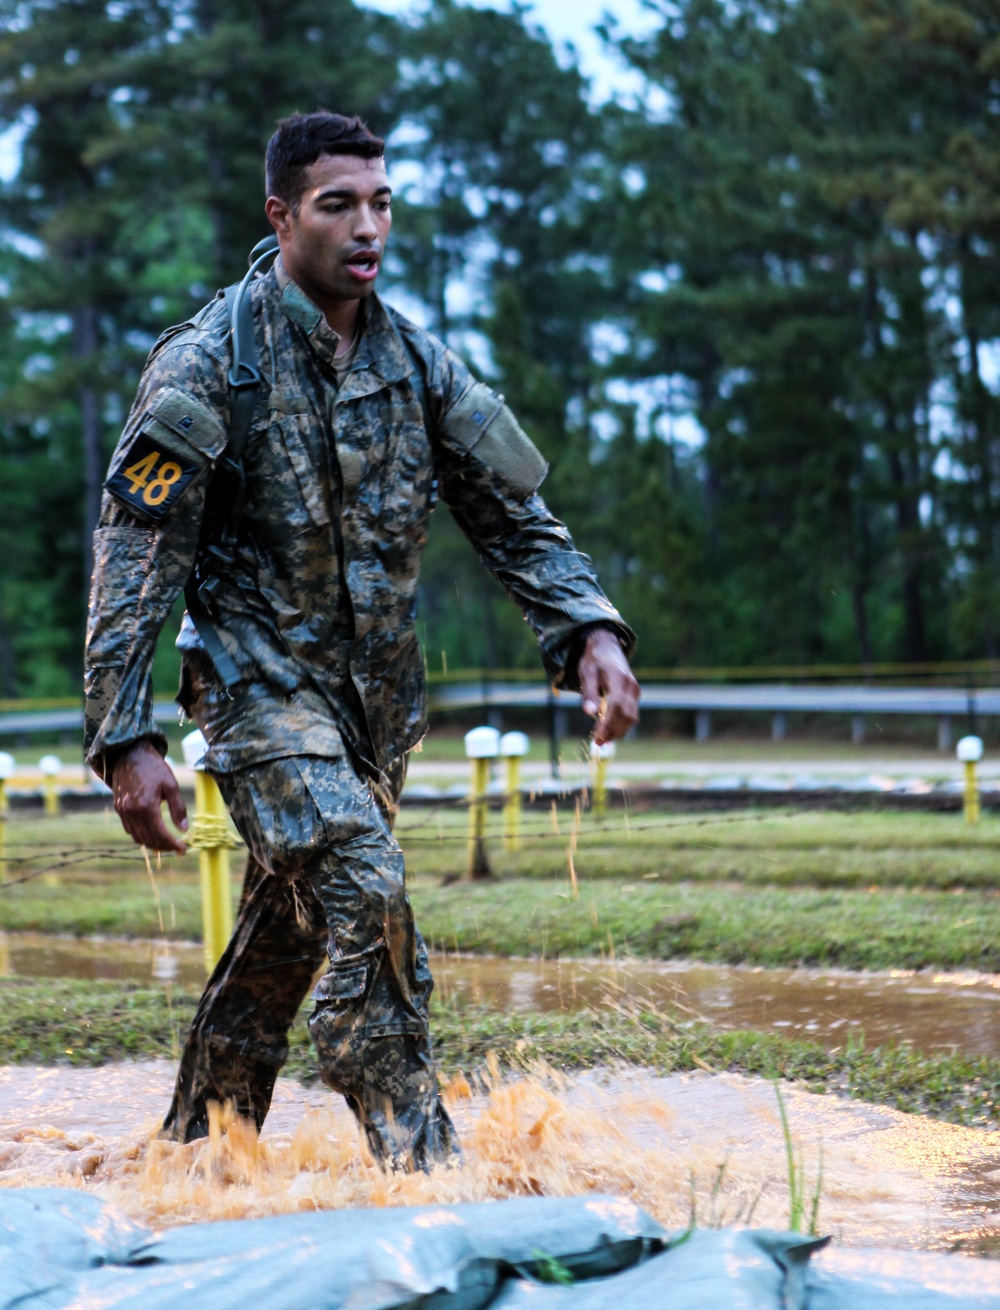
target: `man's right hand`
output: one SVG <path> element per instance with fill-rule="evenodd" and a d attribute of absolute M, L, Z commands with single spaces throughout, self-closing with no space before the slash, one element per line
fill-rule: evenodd
<path fill-rule="evenodd" d="M 111 784 L 115 808 L 127 833 L 139 844 L 152 850 L 185 853 L 186 845 L 169 831 L 164 821 L 161 806 L 166 801 L 173 824 L 182 831 L 188 831 L 186 808 L 173 772 L 150 741 L 139 741 L 124 750 L 113 759 Z"/>

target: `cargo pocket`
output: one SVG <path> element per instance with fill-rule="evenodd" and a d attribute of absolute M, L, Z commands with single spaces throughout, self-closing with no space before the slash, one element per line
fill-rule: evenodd
<path fill-rule="evenodd" d="M 315 1008 L 308 1022 L 309 1030 L 315 1045 L 323 1079 L 328 1087 L 346 1096 L 360 1096 L 364 1086 L 364 1052 L 367 1036 L 364 1020 L 366 991 L 368 987 L 369 964 L 362 962 L 343 967 L 332 967 L 318 982 L 313 993 Z"/>

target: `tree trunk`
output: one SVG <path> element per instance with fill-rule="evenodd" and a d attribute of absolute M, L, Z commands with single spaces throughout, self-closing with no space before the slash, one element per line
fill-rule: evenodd
<path fill-rule="evenodd" d="M 101 446 L 99 393 L 89 381 L 82 381 L 78 393 L 79 398 L 84 477 L 83 549 L 84 558 L 85 584 L 88 588 L 93 568 L 92 536 L 99 520 L 104 469 Z M 98 350 L 98 327 L 96 306 L 87 303 L 73 312 L 73 351 L 79 367 L 81 380 L 94 377 Z"/>
<path fill-rule="evenodd" d="M 913 544 L 921 529 L 916 495 L 907 478 L 903 459 L 898 449 L 889 448 L 888 463 L 895 493 L 896 523 L 903 565 L 902 596 L 904 615 L 904 634 L 906 659 L 911 662 L 925 662 L 928 657 L 919 549 Z"/>
<path fill-rule="evenodd" d="M 980 608 L 985 655 L 990 659 L 996 659 L 998 646 L 997 615 L 994 601 L 998 554 L 997 543 L 997 460 L 991 420 L 994 401 L 982 378 L 979 355 L 981 336 L 978 313 L 973 305 L 975 278 L 970 268 L 969 243 L 966 237 L 960 243 L 962 310 L 969 364 L 968 386 L 971 393 L 966 413 L 967 421 L 971 424 L 974 458 L 979 470 L 978 487 L 969 509 L 975 536 L 974 552 L 978 568 L 986 583 L 984 602 Z"/>
<path fill-rule="evenodd" d="M 7 698 L 13 698 L 16 693 L 14 651 L 8 630 L 5 624 L 0 624 L 0 694 Z"/>
<path fill-rule="evenodd" d="M 897 541 L 902 562 L 902 580 L 901 595 L 904 612 L 904 640 L 906 660 L 923 663 L 927 658 L 927 648 L 919 538 L 921 531 L 919 512 L 919 492 L 914 486 L 915 479 L 908 474 L 903 454 L 910 442 L 905 426 L 909 419 L 900 416 L 899 408 L 889 390 L 876 383 L 874 392 L 882 413 L 883 444 L 890 475 L 895 512 Z M 870 347 L 875 358 L 884 358 L 885 352 L 881 334 L 877 278 L 869 269 L 866 278 L 866 313 Z M 919 461 L 914 453 L 914 471 L 919 478 Z"/>

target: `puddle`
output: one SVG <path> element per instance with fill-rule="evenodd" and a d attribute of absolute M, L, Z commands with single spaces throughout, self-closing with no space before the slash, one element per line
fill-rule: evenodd
<path fill-rule="evenodd" d="M 85 1186 L 144 1223 L 169 1224 L 351 1206 L 445 1203 L 533 1194 L 563 1196 L 602 1191 L 630 1197 L 670 1228 L 686 1226 L 694 1203 L 700 1224 L 746 1221 L 783 1228 L 789 1219 L 785 1151 L 773 1088 L 765 1080 L 701 1073 L 660 1077 L 635 1071 L 560 1077 L 542 1071 L 475 1095 L 459 1080 L 448 1093 L 465 1151 L 462 1164 L 415 1177 L 382 1175 L 362 1150 L 354 1123 L 337 1096 L 280 1079 L 268 1122 L 259 1141 L 244 1125 L 234 1125 L 218 1139 L 183 1147 L 151 1140 L 169 1098 L 174 1069 L 164 1060 L 87 1069 L 0 1069 L 0 1186 Z M 996 1142 L 982 1132 L 836 1098 L 788 1089 L 784 1099 L 804 1171 L 806 1197 L 812 1196 L 823 1149 L 819 1228 L 849 1245 L 944 1249 L 957 1242 L 979 1249 L 1000 1237 L 996 1205 L 980 1186 Z"/>
<path fill-rule="evenodd" d="M 945 1050 L 1000 1058 L 1000 975 L 901 971 L 877 973 L 799 969 L 769 969 L 682 962 L 521 961 L 481 957 L 440 956 L 432 962 L 439 994 L 459 996 L 472 1002 L 510 1010 L 570 1010 L 597 1007 L 611 999 L 649 1000 L 660 1007 L 681 1007 L 721 1028 L 772 1031 L 817 1042 L 829 1049 L 844 1046 L 852 1034 L 863 1033 L 867 1046 L 907 1040 L 921 1050 Z"/>
<path fill-rule="evenodd" d="M 1000 975 L 892 971 L 886 973 L 752 968 L 683 962 L 573 960 L 545 961 L 433 954 L 432 963 L 438 994 L 503 1011 L 592 1009 L 625 998 L 648 1001 L 660 1008 L 680 1009 L 720 1027 L 774 1031 L 818 1042 L 829 1049 L 845 1045 L 851 1035 L 863 1032 L 867 1046 L 907 1040 L 920 1049 L 1000 1057 Z M 39 934 L 0 933 L 0 976 L 67 977 L 200 986 L 206 978 L 200 944 L 61 937 Z"/>
<path fill-rule="evenodd" d="M 37 933 L 0 932 L 0 976 L 43 978 L 73 978 L 87 980 L 107 980 L 138 983 L 180 983 L 197 987 L 204 984 L 206 977 L 202 944 L 100 937 L 81 938 Z"/>

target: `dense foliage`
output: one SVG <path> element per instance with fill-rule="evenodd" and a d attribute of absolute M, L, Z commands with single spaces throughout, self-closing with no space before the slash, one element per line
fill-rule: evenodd
<path fill-rule="evenodd" d="M 1000 10 L 986 0 L 653 0 L 657 30 L 640 41 L 612 27 L 605 39 L 644 87 L 632 102 L 596 105 L 585 81 L 525 18 L 434 0 L 421 17 L 399 20 L 332 0 L 0 0 L 0 128 L 20 143 L 20 167 L 0 192 L 0 696 L 62 694 L 78 685 L 88 547 L 103 471 L 150 342 L 241 271 L 246 251 L 263 232 L 261 151 L 277 116 L 321 104 L 363 114 L 388 137 L 399 197 L 386 295 L 439 332 L 505 393 L 553 466 L 545 494 L 597 561 L 607 588 L 640 633 L 642 664 L 995 657 L 1000 651 L 1000 138 Z M 440 515 L 424 570 L 423 629 L 429 667 L 531 664 L 525 628 Z"/>

